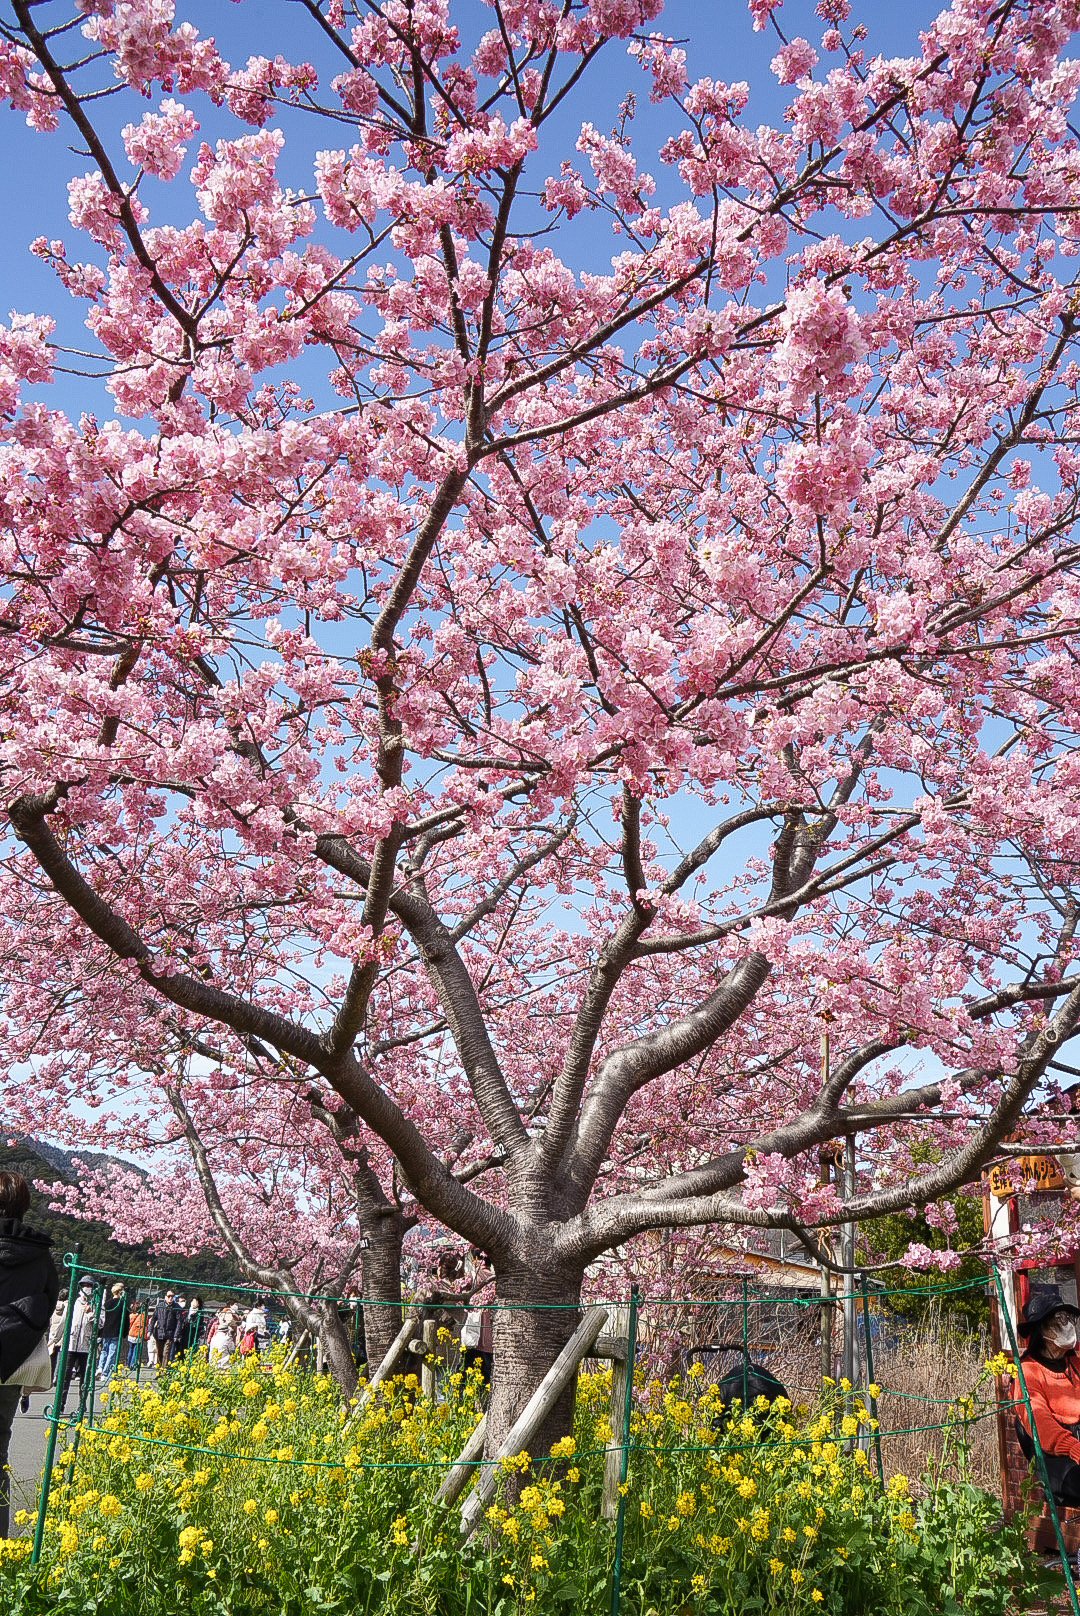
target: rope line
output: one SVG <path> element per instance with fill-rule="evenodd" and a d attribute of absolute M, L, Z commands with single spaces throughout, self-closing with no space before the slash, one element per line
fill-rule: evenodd
<path fill-rule="evenodd" d="M 351 1471 L 452 1469 L 460 1464 L 476 1470 L 502 1461 L 486 1458 L 464 1461 L 457 1458 L 408 1461 L 334 1461 L 312 1458 L 281 1459 L 271 1454 L 264 1455 L 179 1442 L 128 1431 L 113 1431 L 107 1427 L 63 1419 L 57 1423 L 64 1430 L 75 1430 L 111 1442 L 129 1441 L 222 1460 Z M 658 1455 L 693 1453 L 731 1454 L 787 1451 L 817 1445 L 839 1446 L 866 1434 L 885 1438 L 952 1429 L 958 1422 L 971 1426 L 998 1413 L 996 1405 L 949 1422 L 874 1430 L 863 1421 L 858 1432 L 847 1435 L 837 1432 L 772 1441 L 757 1438 L 740 1443 L 727 1442 L 719 1432 L 715 1443 L 657 1445 L 632 1441 L 627 1446 L 631 1452 Z M 621 1442 L 576 1451 L 567 1457 L 574 1462 L 621 1450 Z M 530 1456 L 531 1463 L 539 1465 L 560 1462 L 548 1456 Z M 794 1462 L 819 1463 L 822 1456 L 807 1454 Z"/>
<path fill-rule="evenodd" d="M 129 1271 L 90 1267 L 82 1264 L 72 1252 L 64 1258 L 65 1267 L 78 1270 L 82 1277 L 133 1281 L 150 1289 L 166 1286 L 192 1292 L 198 1286 L 207 1291 L 258 1295 L 337 1304 L 344 1308 L 388 1307 L 403 1313 L 411 1304 L 366 1297 L 349 1297 L 294 1291 L 279 1291 L 269 1286 L 214 1283 L 140 1274 Z M 977 1289 L 988 1293 L 988 1282 L 979 1276 L 947 1285 L 930 1285 L 919 1287 L 875 1288 L 870 1300 L 881 1300 L 891 1296 L 937 1298 Z M 495 1312 L 578 1312 L 590 1306 L 621 1307 L 625 1302 L 588 1298 L 577 1302 L 555 1303 L 492 1301 L 481 1305 Z M 748 1297 L 750 1304 L 783 1305 L 804 1308 L 838 1305 L 851 1300 L 861 1300 L 862 1291 L 831 1291 L 826 1298 L 817 1293 L 811 1296 L 763 1294 Z M 699 1299 L 657 1296 L 642 1298 L 638 1307 L 666 1307 L 710 1309 L 742 1307 L 743 1297 Z M 413 1304 L 451 1312 L 471 1310 L 473 1303 L 469 1300 L 426 1301 L 419 1299 Z M 817 1278 L 807 1270 L 808 1286 Z"/>

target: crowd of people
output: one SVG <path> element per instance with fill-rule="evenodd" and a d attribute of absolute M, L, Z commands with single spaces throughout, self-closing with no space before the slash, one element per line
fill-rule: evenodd
<path fill-rule="evenodd" d="M 200 1295 L 189 1298 L 169 1287 L 160 1297 L 130 1296 L 120 1281 L 102 1290 L 91 1275 L 80 1279 L 71 1311 L 61 1408 L 65 1409 L 72 1384 L 77 1379 L 80 1393 L 89 1386 L 90 1355 L 96 1344 L 93 1372 L 97 1384 L 107 1384 L 119 1370 L 136 1371 L 143 1365 L 159 1371 L 183 1360 L 186 1354 L 204 1346 L 212 1363 L 223 1365 L 235 1357 L 266 1353 L 271 1341 L 271 1324 L 267 1307 L 260 1299 L 250 1307 L 227 1303 L 217 1310 L 208 1312 Z M 67 1318 L 69 1292 L 60 1290 L 47 1327 L 47 1347 L 55 1386 Z"/>

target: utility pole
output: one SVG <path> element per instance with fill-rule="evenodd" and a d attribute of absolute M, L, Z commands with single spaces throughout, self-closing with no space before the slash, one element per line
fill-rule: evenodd
<path fill-rule="evenodd" d="M 847 1220 L 843 1225 L 841 1240 L 841 1258 L 844 1271 L 842 1376 L 851 1384 L 855 1384 L 856 1350 L 855 1243 L 855 1223 Z M 854 1134 L 848 1134 L 845 1141 L 844 1156 L 844 1200 L 848 1201 L 854 1199 L 856 1183 L 855 1144 Z"/>
<path fill-rule="evenodd" d="M 820 1267 L 820 1358 L 822 1382 L 833 1376 L 832 1348 L 833 1336 L 833 1307 L 830 1274 L 825 1262 L 821 1262 Z M 830 1063 L 830 1046 L 828 1024 L 832 1017 L 827 1010 L 823 1017 L 823 1027 L 821 1035 L 821 1087 L 824 1093 L 829 1081 Z M 819 1174 L 822 1185 L 828 1184 L 830 1177 L 830 1157 L 826 1148 L 819 1153 Z M 828 1249 L 828 1239 L 826 1231 L 822 1230 L 819 1236 L 819 1249 L 824 1256 Z"/>

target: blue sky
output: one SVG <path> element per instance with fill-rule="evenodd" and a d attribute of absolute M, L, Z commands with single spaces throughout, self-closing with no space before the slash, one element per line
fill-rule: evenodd
<path fill-rule="evenodd" d="M 27 247 L 36 236 L 62 237 L 74 248 L 77 239 L 67 219 L 66 180 L 91 168 L 88 158 L 72 150 L 72 133 L 67 127 L 43 136 L 27 128 L 19 115 L 7 112 L 0 124 L 0 216 L 4 221 L 5 250 L 0 258 L 0 318 L 12 310 L 68 314 L 70 306 L 49 269 L 28 254 Z M 755 35 L 744 0 L 672 0 L 655 27 L 681 41 L 688 54 L 690 75 L 749 82 L 752 97 L 745 116 L 751 124 L 781 121 L 790 92 L 779 88 L 768 67 L 778 43 L 772 30 Z M 190 19 L 203 35 L 212 34 L 229 60 L 239 67 L 251 53 L 313 61 L 324 79 L 340 71 L 341 63 L 298 6 L 285 0 L 177 0 L 178 17 Z M 637 100 L 636 141 L 644 167 L 671 125 L 671 108 L 649 106 L 646 78 L 626 56 L 625 45 L 615 41 L 602 56 L 567 106 L 560 134 L 570 156 L 580 122 L 586 117 L 604 132 L 611 128 L 626 90 L 633 87 Z M 913 0 L 902 6 L 883 0 L 870 0 L 853 11 L 868 27 L 870 54 L 905 55 L 918 51 L 918 33 L 942 7 L 931 0 Z M 280 120 L 287 133 L 297 135 L 280 168 L 285 181 L 298 189 L 310 183 L 310 152 L 317 147 L 348 143 L 348 130 L 330 125 L 317 131 L 299 115 L 286 111 Z M 789 38 L 801 33 L 817 44 L 823 27 L 809 0 L 786 0 L 777 16 Z M 124 94 L 98 104 L 96 114 L 113 150 L 119 149 L 118 128 L 140 114 L 133 96 Z M 452 0 L 452 14 L 467 42 L 491 24 L 490 13 L 478 0 Z M 235 120 L 217 114 L 202 95 L 188 98 L 202 125 L 200 139 L 241 131 Z M 168 216 L 168 187 L 148 186 L 145 195 L 156 221 Z M 182 182 L 171 189 L 181 214 L 191 206 L 190 191 Z M 82 387 L 72 383 L 80 407 L 85 407 Z M 65 402 L 55 388 L 51 400 Z M 191 170 L 192 151 L 182 173 Z"/>

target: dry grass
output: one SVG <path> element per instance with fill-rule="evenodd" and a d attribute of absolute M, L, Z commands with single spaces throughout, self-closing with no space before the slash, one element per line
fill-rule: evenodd
<path fill-rule="evenodd" d="M 884 1392 L 877 1406 L 882 1433 L 882 1452 L 886 1473 L 901 1472 L 914 1479 L 942 1455 L 943 1431 L 916 1429 L 945 1421 L 951 1401 L 969 1393 L 978 1381 L 990 1351 L 988 1336 L 960 1331 L 943 1320 L 936 1308 L 919 1325 L 901 1321 L 895 1337 L 886 1337 L 875 1350 L 875 1375 Z M 969 1449 L 972 1479 L 988 1491 L 997 1492 L 999 1483 L 996 1419 L 987 1416 L 969 1426 Z"/>
<path fill-rule="evenodd" d="M 973 1391 L 990 1353 L 988 1334 L 969 1329 L 937 1308 L 931 1308 L 923 1321 L 917 1323 L 877 1309 L 873 1338 L 874 1374 L 883 1391 L 878 1407 L 885 1474 L 904 1473 L 914 1484 L 931 1463 L 941 1459 L 946 1434 L 940 1428 L 950 1416 L 950 1404 Z M 741 1308 L 661 1308 L 649 1307 L 641 1340 L 648 1374 L 677 1375 L 694 1356 L 702 1356 L 710 1380 L 738 1367 Z M 820 1309 L 815 1305 L 753 1300 L 748 1308 L 747 1329 L 751 1358 L 778 1376 L 794 1401 L 815 1402 L 821 1390 Z M 999 1489 L 996 1421 L 988 1416 L 969 1425 L 969 1450 L 972 1480 L 992 1493 Z M 868 1384 L 865 1366 L 854 1375 L 857 1387 Z M 837 1309 L 833 1346 L 839 1351 L 840 1322 Z"/>

